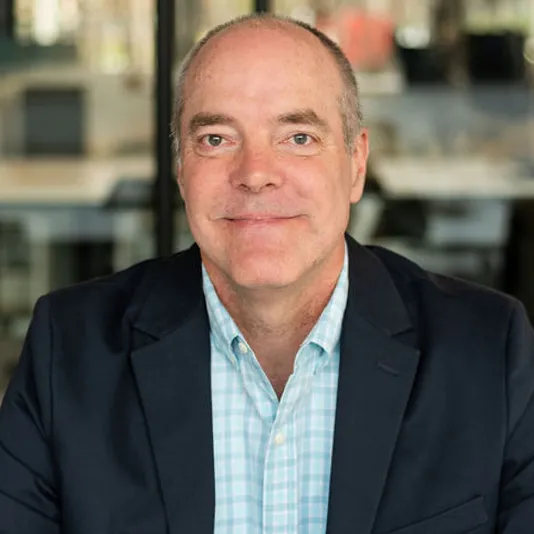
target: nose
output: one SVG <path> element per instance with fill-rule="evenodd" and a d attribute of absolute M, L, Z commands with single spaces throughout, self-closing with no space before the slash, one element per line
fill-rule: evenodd
<path fill-rule="evenodd" d="M 279 187 L 281 183 L 281 175 L 277 170 L 276 157 L 272 150 L 269 146 L 256 146 L 244 145 L 237 158 L 236 165 L 231 173 L 230 178 L 233 186 L 251 193 L 258 193 L 264 190 Z"/>

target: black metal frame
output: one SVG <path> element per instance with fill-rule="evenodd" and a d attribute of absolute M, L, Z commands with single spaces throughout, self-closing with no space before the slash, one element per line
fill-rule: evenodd
<path fill-rule="evenodd" d="M 156 252 L 158 256 L 168 256 L 174 252 L 175 238 L 174 212 L 176 188 L 173 169 L 174 161 L 172 147 L 169 136 L 170 126 L 173 110 L 173 77 L 175 54 L 175 0 L 157 0 L 156 57 L 156 91 L 155 112 L 156 116 L 155 127 L 156 133 L 155 138 L 156 175 L 154 201 L 154 215 Z"/>
<path fill-rule="evenodd" d="M 0 14 L 0 18 L 3 20 L 3 24 L 0 27 L 0 37 L 4 37 L 13 38 L 15 35 L 15 7 L 14 0 L 3 0 L 3 4 L 0 0 L 0 10 L 4 12 Z"/>
<path fill-rule="evenodd" d="M 169 134 L 173 111 L 173 77 L 175 57 L 176 19 L 176 13 L 175 0 L 157 0 L 156 53 L 156 84 L 155 121 L 156 131 L 155 140 L 156 176 L 154 192 L 154 225 L 156 249 L 157 256 L 168 256 L 174 252 L 175 243 L 175 231 L 174 216 L 176 192 L 176 187 L 173 170 L 174 160 Z M 271 0 L 255 0 L 255 12 L 268 12 L 271 8 Z"/>
<path fill-rule="evenodd" d="M 271 1 L 269 0 L 255 0 L 255 11 L 258 12 L 267 12 L 271 11 Z"/>

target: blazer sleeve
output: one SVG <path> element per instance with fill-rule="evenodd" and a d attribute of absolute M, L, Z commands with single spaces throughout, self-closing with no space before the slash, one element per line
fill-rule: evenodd
<path fill-rule="evenodd" d="M 58 493 L 54 470 L 52 437 L 52 405 L 51 374 L 54 345 L 49 306 L 49 297 L 44 297 L 37 302 L 19 363 L 7 391 L 0 409 L 0 533 L 5 534 L 60 534 L 60 517 Z"/>
<path fill-rule="evenodd" d="M 534 527 L 534 332 L 522 305 L 517 303 L 511 314 L 507 344 L 507 376 L 506 380 L 507 398 L 507 440 L 502 472 L 499 521 L 498 534 L 532 534 Z"/>

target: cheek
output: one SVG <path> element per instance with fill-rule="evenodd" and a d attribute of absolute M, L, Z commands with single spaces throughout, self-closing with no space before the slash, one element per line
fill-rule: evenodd
<path fill-rule="evenodd" d="M 184 200 L 187 218 L 189 225 L 192 230 L 197 229 L 202 223 L 205 211 L 205 196 L 202 195 L 202 188 L 200 183 L 195 176 L 188 175 L 187 180 L 184 180 L 182 188 L 182 196 Z"/>
<path fill-rule="evenodd" d="M 220 183 L 213 180 L 206 179 L 204 174 L 193 175 L 189 174 L 184 189 L 184 201 L 186 209 L 186 213 L 190 228 L 198 234 L 208 234 L 216 230 L 212 220 L 223 211 L 226 196 Z"/>
<path fill-rule="evenodd" d="M 298 174 L 301 178 L 298 180 L 297 191 L 300 196 L 313 203 L 317 211 L 330 213 L 338 211 L 342 206 L 350 203 L 351 185 L 349 173 L 347 169 L 341 169 L 338 162 L 328 162 L 323 162 L 319 165 L 316 163 L 305 168 L 301 168 Z"/>
<path fill-rule="evenodd" d="M 183 192 L 184 200 L 194 214 L 197 210 L 203 212 L 217 194 L 214 190 L 217 183 L 214 179 L 215 174 L 208 169 L 204 169 L 204 166 L 188 164 L 183 167 Z"/>

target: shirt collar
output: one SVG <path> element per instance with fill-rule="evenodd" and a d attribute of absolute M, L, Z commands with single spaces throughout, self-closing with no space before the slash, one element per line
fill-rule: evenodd
<path fill-rule="evenodd" d="M 211 333 L 220 347 L 225 349 L 231 347 L 235 339 L 241 337 L 240 331 L 232 318 L 220 300 L 204 265 L 202 263 L 202 272 L 203 288 L 207 309 Z"/>
<path fill-rule="evenodd" d="M 347 247 L 345 243 L 345 252 L 342 270 L 330 299 L 314 327 L 302 345 L 313 344 L 317 345 L 328 355 L 332 354 L 338 343 L 340 338 L 342 323 L 347 301 L 349 281 L 348 276 L 348 252 Z M 236 339 L 244 339 L 236 324 L 220 300 L 209 276 L 202 263 L 202 273 L 203 287 L 211 331 L 216 341 L 221 347 L 230 350 L 225 352 L 232 353 L 232 348 L 235 343 Z"/>
<path fill-rule="evenodd" d="M 313 343 L 319 346 L 329 355 L 333 352 L 339 342 L 344 314 L 348 297 L 349 278 L 348 277 L 348 251 L 345 243 L 345 253 L 343 267 L 334 290 L 329 301 L 314 327 L 307 337 L 303 344 Z"/>

